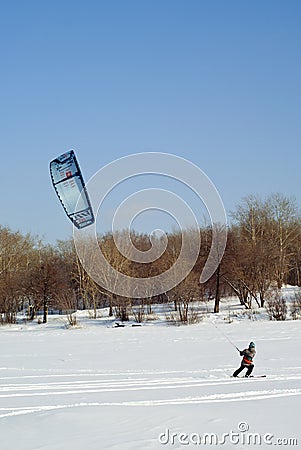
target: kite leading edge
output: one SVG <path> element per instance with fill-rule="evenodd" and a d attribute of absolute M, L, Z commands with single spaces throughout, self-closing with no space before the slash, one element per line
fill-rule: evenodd
<path fill-rule="evenodd" d="M 52 183 L 62 205 L 67 215 L 76 227 L 80 229 L 93 224 L 95 220 L 91 204 L 77 159 L 73 150 L 71 150 L 50 161 L 50 172 Z"/>

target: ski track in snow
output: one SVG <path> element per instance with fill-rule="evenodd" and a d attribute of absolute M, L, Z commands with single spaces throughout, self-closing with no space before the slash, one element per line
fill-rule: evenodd
<path fill-rule="evenodd" d="M 80 371 L 76 373 L 55 373 L 0 377 L 0 419 L 17 416 L 63 409 L 85 407 L 105 407 L 112 406 L 139 407 L 228 402 L 263 400 L 279 397 L 297 396 L 301 395 L 300 381 L 301 373 L 295 373 L 272 376 L 266 378 L 234 379 L 217 376 L 224 370 L 214 369 L 215 370 L 182 372 L 169 371 L 104 372 L 87 373 Z M 116 401 L 113 393 L 122 394 L 122 400 Z M 64 396 L 65 403 L 59 404 L 60 396 Z M 158 399 L 153 398 L 153 391 L 157 391 Z M 177 396 L 169 398 L 176 389 Z M 290 381 L 290 388 L 286 388 L 286 381 Z M 291 367 L 292 371 L 300 369 L 299 367 Z M 296 382 L 296 387 L 292 387 L 292 382 Z M 65 401 L 70 395 L 70 403 Z M 132 399 L 136 393 L 138 399 Z M 14 401 L 19 405 L 13 406 Z M 38 379 L 43 381 L 34 382 Z"/>

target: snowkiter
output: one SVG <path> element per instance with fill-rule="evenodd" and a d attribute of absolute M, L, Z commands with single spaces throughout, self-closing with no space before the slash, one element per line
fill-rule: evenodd
<path fill-rule="evenodd" d="M 251 374 L 254 368 L 253 359 L 255 356 L 256 352 L 255 348 L 255 344 L 254 342 L 250 342 L 249 347 L 241 351 L 239 351 L 241 356 L 243 356 L 243 358 L 241 362 L 241 366 L 233 373 L 233 377 L 237 377 L 246 367 L 247 371 L 244 377 L 249 377 Z"/>

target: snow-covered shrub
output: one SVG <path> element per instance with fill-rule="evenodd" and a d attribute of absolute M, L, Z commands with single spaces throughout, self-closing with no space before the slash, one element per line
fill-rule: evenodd
<path fill-rule="evenodd" d="M 266 309 L 269 316 L 270 320 L 282 321 L 286 320 L 287 314 L 287 305 L 285 299 L 278 293 L 277 292 L 274 296 L 269 298 L 266 302 Z"/>
<path fill-rule="evenodd" d="M 0 325 L 11 324 L 13 324 L 17 323 L 17 317 L 15 312 L 6 312 L 8 313 L 4 313 L 0 314 Z"/>
<path fill-rule="evenodd" d="M 295 295 L 291 303 L 290 309 L 291 315 L 294 320 L 299 319 L 301 318 L 301 289 L 299 292 L 295 293 Z"/>
<path fill-rule="evenodd" d="M 77 324 L 77 318 L 76 313 L 72 312 L 68 312 L 67 315 L 67 322 L 70 327 L 78 325 Z"/>
<path fill-rule="evenodd" d="M 134 320 L 138 323 L 142 323 L 145 319 L 145 310 L 144 305 L 138 305 L 132 307 L 132 313 L 134 317 Z"/>
<path fill-rule="evenodd" d="M 185 325 L 198 323 L 202 321 L 204 317 L 203 313 L 200 311 L 198 306 L 194 307 L 190 305 L 190 307 L 186 308 L 182 303 L 178 303 L 178 309 L 177 311 L 171 312 L 165 316 L 167 322 L 171 324 L 179 325 L 183 324 Z"/>

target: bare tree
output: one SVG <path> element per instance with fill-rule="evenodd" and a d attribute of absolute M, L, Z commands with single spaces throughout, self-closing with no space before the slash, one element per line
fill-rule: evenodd
<path fill-rule="evenodd" d="M 280 194 L 272 194 L 267 201 L 272 214 L 273 226 L 273 236 L 275 243 L 277 255 L 276 274 L 277 287 L 280 289 L 285 279 L 285 277 L 289 272 L 291 268 L 289 263 L 292 255 L 292 247 L 298 238 L 300 230 L 300 213 L 296 204 L 295 200 L 284 196 Z"/>
<path fill-rule="evenodd" d="M 59 291 L 68 288 L 70 284 L 70 278 L 68 272 L 64 266 L 62 258 L 52 246 L 44 246 L 40 243 L 39 247 L 35 251 L 32 256 L 31 264 L 28 269 L 26 278 L 24 281 L 24 293 L 30 300 L 31 318 L 33 318 L 35 314 L 39 309 L 43 308 L 43 323 L 47 323 L 48 307 L 55 304 L 56 295 Z"/>
<path fill-rule="evenodd" d="M 275 278 L 275 269 L 277 257 L 277 253 L 273 236 L 273 221 L 272 212 L 268 201 L 261 200 L 259 197 L 249 196 L 239 206 L 233 216 L 236 221 L 236 225 L 232 227 L 232 233 L 234 236 L 234 241 L 232 249 L 232 261 L 230 274 L 226 277 L 228 282 L 240 299 L 241 303 L 250 308 L 253 300 L 260 306 L 264 306 L 265 296 L 272 282 Z"/>
<path fill-rule="evenodd" d="M 2 315 L 2 321 L 9 323 L 15 322 L 17 313 L 23 302 L 24 297 L 23 286 L 23 281 L 28 269 L 34 245 L 34 239 L 29 235 L 24 236 L 17 232 L 12 232 L 8 227 L 0 227 L 0 313 Z"/>
<path fill-rule="evenodd" d="M 199 274 L 197 273 L 191 272 L 184 280 L 170 291 L 167 293 L 170 299 L 177 302 L 177 308 L 178 318 L 180 322 L 186 324 L 190 323 L 195 322 L 199 319 L 199 313 L 197 309 L 194 309 L 194 305 L 198 304 L 200 300 L 200 291 Z"/>
<path fill-rule="evenodd" d="M 71 288 L 65 290 L 61 291 L 59 291 L 56 295 L 56 302 L 59 308 L 63 310 L 67 317 L 68 324 L 71 326 L 76 326 L 77 324 L 77 318 L 76 311 L 77 313 L 76 296 L 74 290 Z"/>

